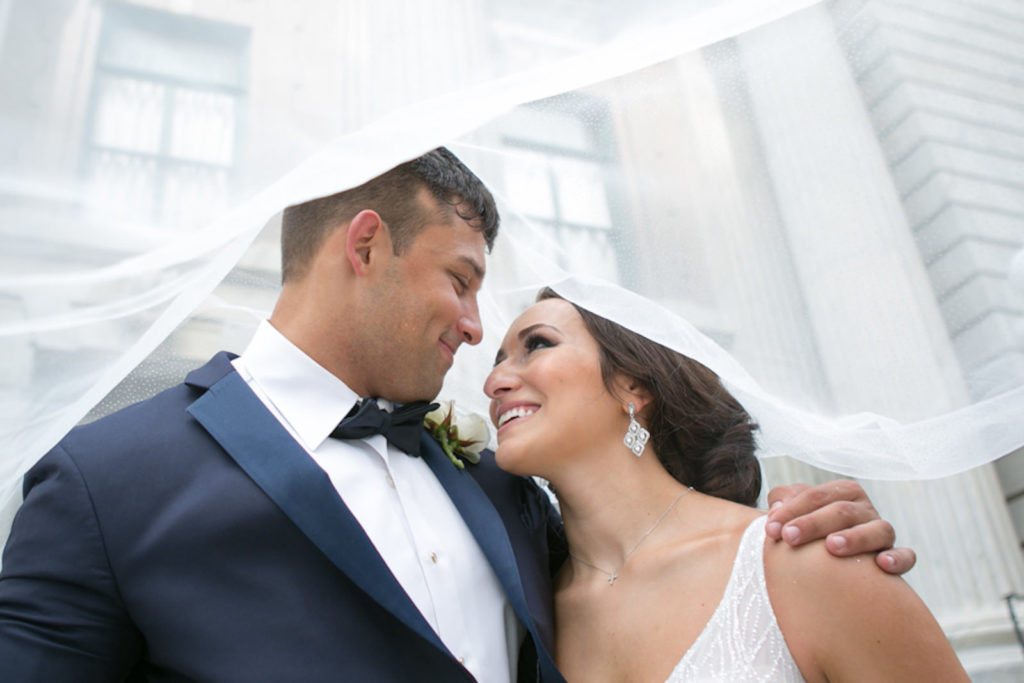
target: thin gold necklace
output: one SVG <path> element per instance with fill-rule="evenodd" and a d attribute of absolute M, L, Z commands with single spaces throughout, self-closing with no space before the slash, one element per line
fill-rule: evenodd
<path fill-rule="evenodd" d="M 596 570 L 609 576 L 608 584 L 612 586 L 619 575 L 618 573 L 624 569 L 626 563 L 633 553 L 638 549 L 641 544 L 654 530 L 673 508 L 680 499 L 694 489 L 690 486 L 678 495 L 670 504 L 654 523 L 640 538 L 629 552 L 627 552 L 619 568 L 614 571 L 609 571 L 601 568 L 579 557 L 570 550 L 569 555 L 576 560 Z"/>

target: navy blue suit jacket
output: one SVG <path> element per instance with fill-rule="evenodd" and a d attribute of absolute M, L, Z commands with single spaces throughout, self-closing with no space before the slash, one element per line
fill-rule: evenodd
<path fill-rule="evenodd" d="M 397 582 L 324 473 L 263 406 L 222 353 L 188 376 L 184 384 L 71 432 L 25 476 L 25 502 L 17 514 L 0 570 L 0 681 L 381 681 L 468 681 L 473 679 L 441 642 Z M 465 519 L 500 580 L 514 610 L 529 632 L 525 647 L 536 659 L 521 664 L 520 678 L 538 675 L 545 681 L 562 679 L 552 663 L 553 626 L 547 534 L 559 524 L 543 493 L 529 480 L 501 472 L 487 453 L 480 464 L 458 471 L 424 430 L 422 454 Z"/>

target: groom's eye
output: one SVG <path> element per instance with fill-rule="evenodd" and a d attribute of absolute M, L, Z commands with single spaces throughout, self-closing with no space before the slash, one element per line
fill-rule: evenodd
<path fill-rule="evenodd" d="M 451 273 L 452 279 L 455 285 L 456 291 L 460 294 L 466 291 L 469 286 L 469 282 L 465 279 L 459 275 L 455 273 Z"/>

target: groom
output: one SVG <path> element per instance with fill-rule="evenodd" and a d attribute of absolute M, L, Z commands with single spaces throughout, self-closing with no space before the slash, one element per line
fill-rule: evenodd
<path fill-rule="evenodd" d="M 562 680 L 554 665 L 548 538 L 559 531 L 557 516 L 532 481 L 501 473 L 487 453 L 480 464 L 457 470 L 413 415 L 411 442 L 400 428 L 356 435 L 338 423 L 365 397 L 380 397 L 383 410 L 405 403 L 393 416 L 374 417 L 384 429 L 400 421 L 398 414 L 436 395 L 460 345 L 482 339 L 476 297 L 499 223 L 491 193 L 443 147 L 402 165 L 357 188 L 287 209 L 282 225 L 283 288 L 274 310 L 240 358 L 221 352 L 176 387 L 67 434 L 25 477 L 25 498 L 5 550 L 0 578 L 0 681 L 459 681 Z M 829 485 L 794 495 L 771 515 L 806 540 L 861 522 L 843 535 L 847 551 L 888 547 L 890 533 L 861 492 Z M 896 572 L 913 564 L 897 551 Z"/>

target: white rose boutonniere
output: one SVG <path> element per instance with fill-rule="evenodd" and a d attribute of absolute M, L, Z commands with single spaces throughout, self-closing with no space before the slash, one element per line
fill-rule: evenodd
<path fill-rule="evenodd" d="M 424 419 L 425 426 L 431 434 L 439 443 L 446 454 L 457 468 L 464 469 L 463 459 L 476 465 L 480 460 L 480 453 L 487 445 L 490 439 L 490 433 L 486 421 L 478 414 L 468 414 L 456 415 L 454 408 L 454 401 L 441 401 L 439 407 L 426 415 Z"/>

